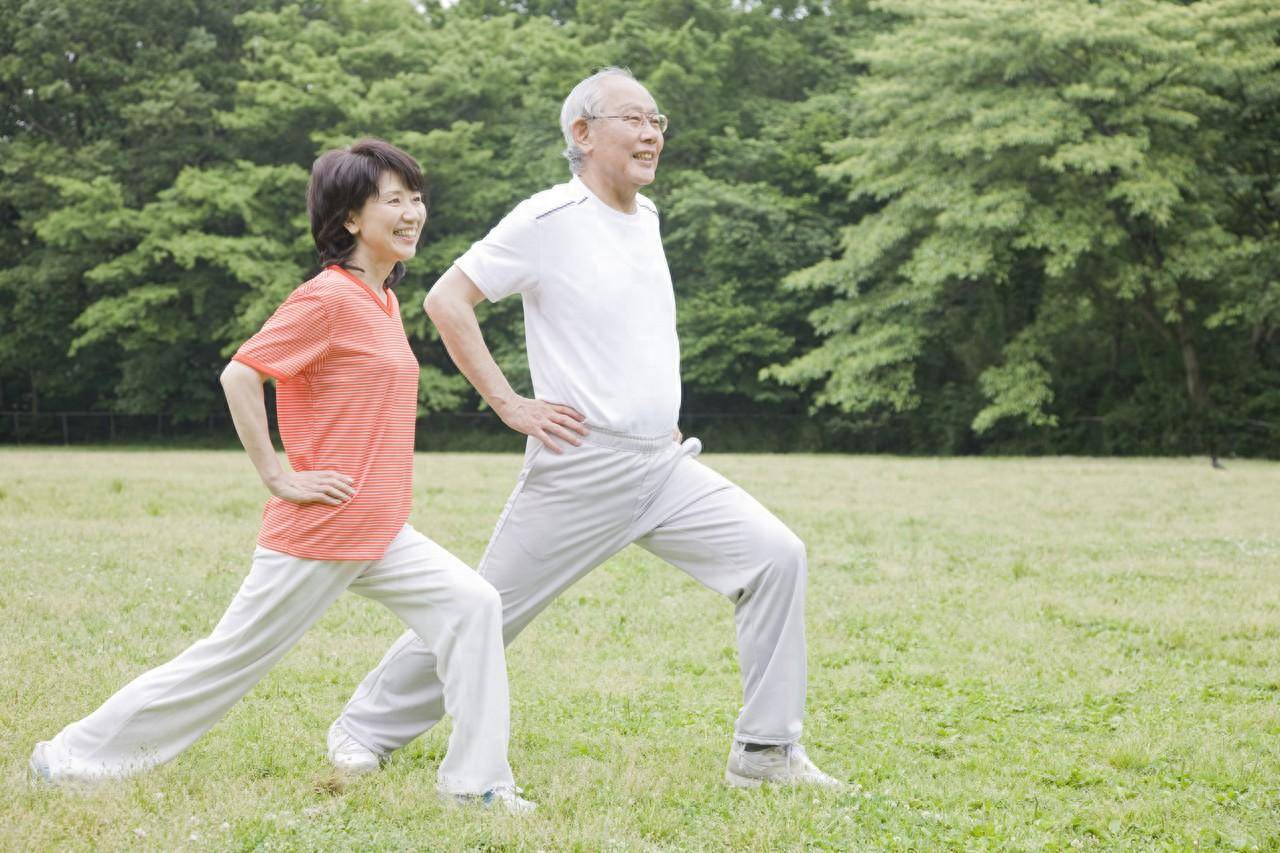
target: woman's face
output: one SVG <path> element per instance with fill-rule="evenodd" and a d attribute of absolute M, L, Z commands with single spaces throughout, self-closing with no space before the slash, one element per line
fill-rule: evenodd
<path fill-rule="evenodd" d="M 427 221 L 427 212 L 421 193 L 407 188 L 398 174 L 388 171 L 380 175 L 377 192 L 359 211 L 353 212 L 346 224 L 347 229 L 355 237 L 358 251 L 378 263 L 393 264 L 397 261 L 407 261 L 415 255 L 418 239 Z"/>

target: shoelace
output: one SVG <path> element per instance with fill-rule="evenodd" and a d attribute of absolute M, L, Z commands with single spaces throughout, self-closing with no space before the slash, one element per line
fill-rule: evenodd
<path fill-rule="evenodd" d="M 487 804 L 491 803 L 499 799 L 516 799 L 523 793 L 523 789 L 513 785 L 497 785 L 485 792 L 482 796 L 483 801 Z"/>
<path fill-rule="evenodd" d="M 798 770 L 807 773 L 812 765 L 808 758 L 805 749 L 798 743 L 790 743 L 783 747 L 786 758 L 786 767 L 789 774 L 795 773 Z"/>

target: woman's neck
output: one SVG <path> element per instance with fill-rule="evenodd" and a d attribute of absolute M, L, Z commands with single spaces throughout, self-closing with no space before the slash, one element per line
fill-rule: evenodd
<path fill-rule="evenodd" d="M 384 284 L 395 265 L 395 260 L 380 261 L 369 256 L 367 252 L 363 251 L 363 247 L 358 246 L 356 250 L 346 264 L 350 272 L 369 288 L 374 295 L 382 298 Z"/>

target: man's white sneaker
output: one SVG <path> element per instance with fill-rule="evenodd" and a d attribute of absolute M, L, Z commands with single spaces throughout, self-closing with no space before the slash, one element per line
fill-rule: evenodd
<path fill-rule="evenodd" d="M 347 774 L 360 775 L 375 772 L 381 767 L 381 760 L 378 755 L 353 739 L 342 727 L 339 720 L 335 720 L 328 731 L 327 741 L 329 758 L 334 768 Z"/>
<path fill-rule="evenodd" d="M 725 777 L 726 783 L 737 788 L 754 788 L 766 783 L 787 785 L 804 784 L 835 788 L 843 787 L 843 783 L 822 771 L 809 759 L 802 746 L 797 743 L 769 747 L 758 751 L 747 751 L 743 742 L 736 740 L 730 752 Z"/>
<path fill-rule="evenodd" d="M 513 815 L 526 814 L 535 811 L 537 807 L 535 803 L 520 796 L 523 790 L 512 785 L 498 785 L 486 791 L 482 794 L 453 794 L 449 795 L 454 803 L 462 805 L 478 805 L 488 808 L 501 808 Z"/>

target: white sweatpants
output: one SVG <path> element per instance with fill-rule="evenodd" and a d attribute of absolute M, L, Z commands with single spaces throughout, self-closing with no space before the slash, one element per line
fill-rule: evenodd
<path fill-rule="evenodd" d="M 478 570 L 502 596 L 505 639 L 509 642 L 562 591 L 633 541 L 734 602 L 744 702 L 736 723 L 736 738 L 766 744 L 791 743 L 800 737 L 806 692 L 804 617 L 806 557 L 803 543 L 780 521 L 744 491 L 694 459 L 696 439 L 679 446 L 669 436 L 635 438 L 594 427 L 582 445 L 557 456 L 531 440 L 516 487 L 498 521 Z M 358 688 L 340 718 L 344 728 L 354 739 L 381 755 L 401 747 L 436 723 L 445 711 L 431 648 L 410 632 L 402 635 Z"/>
<path fill-rule="evenodd" d="M 405 524 L 379 561 L 326 561 L 305 559 L 258 547 L 249 573 L 214 632 L 169 662 L 138 677 L 107 700 L 96 712 L 62 730 L 45 750 L 55 779 L 89 779 L 130 775 L 173 759 L 209 729 L 282 658 L 345 589 L 380 602 L 402 619 L 432 658 L 431 671 L 422 675 L 438 690 L 443 681 L 443 709 L 455 723 L 438 777 L 440 789 L 455 793 L 481 793 L 496 785 L 513 783 L 507 756 L 509 733 L 508 685 L 501 631 L 501 605 L 494 587 L 439 545 Z"/>

